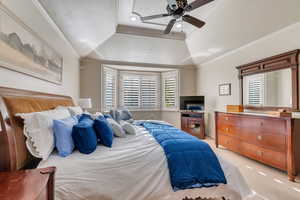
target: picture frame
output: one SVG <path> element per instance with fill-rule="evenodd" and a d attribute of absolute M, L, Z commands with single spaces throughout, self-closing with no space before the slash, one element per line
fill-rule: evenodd
<path fill-rule="evenodd" d="M 223 84 L 220 84 L 219 87 L 219 96 L 231 96 L 231 83 L 227 83 Z"/>
<path fill-rule="evenodd" d="M 64 64 L 63 57 L 58 53 L 43 39 L 28 26 L 10 10 L 0 2 L 0 63 L 0 67 L 3 68 L 20 73 L 62 86 L 63 70 L 63 66 Z"/>

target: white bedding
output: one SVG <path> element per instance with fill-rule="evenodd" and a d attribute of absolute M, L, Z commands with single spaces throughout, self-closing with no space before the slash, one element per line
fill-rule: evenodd
<path fill-rule="evenodd" d="M 223 196 L 231 200 L 250 199 L 251 192 L 237 168 L 223 160 L 219 156 L 220 161 L 228 182 L 228 185 L 221 185 L 217 187 L 186 190 L 174 192 L 171 187 L 166 157 L 161 147 L 147 131 L 139 127 L 138 135 L 131 135 L 124 138 L 115 138 L 113 148 L 107 148 L 103 146 L 99 146 L 95 152 L 89 155 L 80 154 L 77 150 L 68 157 L 64 158 L 60 157 L 54 152 L 49 159 L 40 163 L 39 168 L 51 166 L 56 166 L 57 168 L 55 187 L 55 196 L 56 200 L 181 200 L 185 197 L 219 197 Z"/>

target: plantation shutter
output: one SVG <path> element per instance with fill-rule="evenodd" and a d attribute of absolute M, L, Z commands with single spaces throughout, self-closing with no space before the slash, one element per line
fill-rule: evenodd
<path fill-rule="evenodd" d="M 163 108 L 169 110 L 174 110 L 178 109 L 178 72 L 176 71 L 171 71 L 173 72 L 168 72 L 162 73 L 163 91 Z"/>
<path fill-rule="evenodd" d="M 103 71 L 103 78 L 104 86 L 103 91 L 104 91 L 103 95 L 104 101 L 104 110 L 106 111 L 110 111 L 111 109 L 115 109 L 117 106 L 117 101 L 116 103 L 117 97 L 116 99 L 117 85 L 117 71 L 109 68 L 105 67 Z"/>
<path fill-rule="evenodd" d="M 121 106 L 130 109 L 135 110 L 143 110 L 160 109 L 160 75 L 157 73 L 143 73 L 125 72 L 121 72 L 120 84 L 121 88 L 121 94 L 120 98 Z"/>
<path fill-rule="evenodd" d="M 263 77 L 257 77 L 259 78 L 251 79 L 248 82 L 248 103 L 251 105 L 261 105 L 263 104 L 264 94 L 264 81 Z"/>

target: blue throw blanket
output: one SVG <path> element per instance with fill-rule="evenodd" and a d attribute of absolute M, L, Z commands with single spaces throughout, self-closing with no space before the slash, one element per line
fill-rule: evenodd
<path fill-rule="evenodd" d="M 169 125 L 151 122 L 143 122 L 139 124 L 147 129 L 161 146 L 164 150 L 168 163 L 170 175 L 171 183 L 174 190 L 197 188 L 216 186 L 221 183 L 226 184 L 226 179 L 224 173 L 216 156 L 208 144 L 174 127 Z"/>

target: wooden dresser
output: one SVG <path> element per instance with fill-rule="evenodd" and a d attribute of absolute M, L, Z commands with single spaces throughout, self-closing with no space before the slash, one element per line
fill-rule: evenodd
<path fill-rule="evenodd" d="M 289 180 L 295 181 L 295 177 L 300 171 L 300 120 L 298 119 L 260 115 L 256 115 L 241 113 L 236 113 L 215 112 L 216 126 L 216 147 L 220 145 L 230 150 L 250 158 L 271 166 L 288 172 Z"/>
<path fill-rule="evenodd" d="M 3 200 L 54 200 L 54 179 L 55 167 L 50 167 L 48 168 L 11 172 L 0 172 L 0 199 Z"/>

